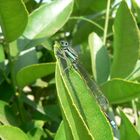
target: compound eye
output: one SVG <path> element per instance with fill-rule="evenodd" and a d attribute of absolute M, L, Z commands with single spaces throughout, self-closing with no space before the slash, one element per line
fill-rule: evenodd
<path fill-rule="evenodd" d="M 68 42 L 65 42 L 65 46 L 68 46 Z"/>
<path fill-rule="evenodd" d="M 67 47 L 68 46 L 68 42 L 64 41 L 60 41 L 60 42 L 63 47 Z"/>

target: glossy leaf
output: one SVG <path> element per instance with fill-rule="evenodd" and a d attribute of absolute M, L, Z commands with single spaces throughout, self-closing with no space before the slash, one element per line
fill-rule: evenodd
<path fill-rule="evenodd" d="M 96 0 L 92 1 L 94 0 L 85 0 L 87 1 L 83 0 L 76 0 L 75 3 L 75 9 L 74 13 L 76 14 L 77 13 L 81 15 L 89 15 L 94 14 L 94 12 L 100 11 L 106 8 L 106 5 L 107 1 L 101 0 L 100 1 Z"/>
<path fill-rule="evenodd" d="M 102 85 L 102 89 L 105 94 L 109 100 L 110 102 L 110 103 L 114 104 L 118 103 L 122 103 L 130 101 L 135 98 L 140 96 L 140 84 L 133 82 L 121 79 L 113 79 L 109 81 Z"/>
<path fill-rule="evenodd" d="M 39 105 L 25 96 L 22 96 L 22 98 L 24 102 L 25 103 L 30 106 L 34 109 L 34 112 L 32 114 L 33 118 L 37 119 L 36 118 L 38 119 L 39 117 L 39 120 L 46 120 L 44 121 L 48 120 L 46 121 L 50 120 L 51 116 L 50 116 L 45 112 L 43 107 L 40 105 Z"/>
<path fill-rule="evenodd" d="M 140 136 L 137 131 L 135 127 L 134 128 L 134 124 L 133 126 L 132 124 L 124 113 L 124 112 L 120 110 L 120 114 L 122 121 L 121 119 L 120 132 L 120 140 L 130 140 L 134 139 L 135 140 L 139 140 L 140 138 Z"/>
<path fill-rule="evenodd" d="M 0 0 L 0 24 L 2 28 L 2 31 L 6 41 L 10 42 L 18 38 L 23 32 L 26 26 L 28 19 L 28 15 L 24 5 L 22 1 L 20 0 L 16 0 L 10 1 L 12 0 Z"/>
<path fill-rule="evenodd" d="M 56 0 L 49 4 L 45 4 L 38 9 L 36 10 L 30 15 L 27 27 L 24 33 L 24 36 L 28 39 L 41 38 L 45 37 L 49 37 L 55 33 L 65 24 L 69 17 L 72 11 L 73 4 L 73 0 Z"/>
<path fill-rule="evenodd" d="M 36 48 L 32 48 L 30 49 L 29 49 L 25 51 L 24 50 L 21 54 L 20 52 L 20 56 L 18 56 L 14 64 L 15 76 L 17 72 L 23 68 L 30 65 L 38 63 L 37 54 L 36 50 L 34 49 Z"/>
<path fill-rule="evenodd" d="M 12 85 L 7 83 L 8 82 L 4 81 L 0 84 L 0 93 L 1 91 L 0 95 L 0 99 L 4 101 L 9 102 L 13 95 L 14 95 L 14 91 Z M 2 76 L 3 80 L 4 80 L 4 79 Z"/>
<path fill-rule="evenodd" d="M 71 127 L 71 122 L 68 122 L 70 121 L 66 118 L 66 114 L 63 108 L 62 111 L 63 109 L 62 113 L 64 125 L 66 138 L 68 140 L 74 140 L 74 139 L 75 135 L 77 137 L 75 134 L 74 136 L 74 132 L 76 134 L 73 130 L 72 125 Z M 77 140 L 78 140 L 78 138 L 76 138 Z M 72 131 L 73 131 L 73 132 L 72 133 Z"/>
<path fill-rule="evenodd" d="M 55 136 L 55 139 L 53 140 L 68 140 L 66 138 L 64 126 L 64 122 L 62 121 L 59 127 Z"/>
<path fill-rule="evenodd" d="M 7 103 L 1 100 L 0 101 L 0 122 L 6 125 L 11 125 L 11 124 L 15 125 L 16 123 L 15 117 L 14 114 L 13 114 L 11 109 Z"/>
<path fill-rule="evenodd" d="M 81 51 L 78 52 L 79 62 L 83 63 L 82 64 L 82 67 L 83 65 L 85 69 L 92 75 L 92 70 L 91 65 L 92 67 L 91 62 L 90 49 L 89 50 L 88 42 L 83 42 L 79 47 L 79 49 L 77 46 L 76 50 L 77 48 L 76 53 L 78 49 L 79 50 Z"/>
<path fill-rule="evenodd" d="M 74 34 L 73 43 L 75 45 L 85 42 L 88 38 L 89 34 L 95 31 L 100 35 L 101 35 L 103 31 L 94 25 L 86 21 L 81 21 L 79 24 L 79 26 L 77 32 Z M 102 27 L 103 27 L 102 23 L 97 23 L 100 21 L 96 22 L 96 20 L 94 21 L 94 19 L 90 19 L 92 22 L 92 20 L 101 26 Z"/>
<path fill-rule="evenodd" d="M 0 44 L 0 85 L 4 80 L 4 79 L 3 75 L 5 67 L 4 64 L 5 57 L 4 50 L 3 46 Z"/>
<path fill-rule="evenodd" d="M 19 128 L 11 126 L 0 126 L 0 138 L 3 140 L 20 140 L 18 139 L 23 140 L 29 140 L 28 136 L 21 130 Z"/>
<path fill-rule="evenodd" d="M 133 70 L 137 61 L 138 57 L 138 52 L 140 44 L 139 37 L 139 30 L 137 26 L 137 24 L 131 12 L 128 8 L 127 3 L 126 5 L 125 1 L 122 1 L 116 15 L 114 26 L 114 54 L 112 68 L 111 73 L 111 77 L 119 77 L 124 78 L 128 76 Z"/>
<path fill-rule="evenodd" d="M 40 128 L 35 128 L 31 130 L 27 133 L 27 134 L 29 138 L 29 140 L 34 140 L 47 139 L 47 136 L 45 132 Z"/>
<path fill-rule="evenodd" d="M 140 60 L 138 60 L 135 67 L 133 71 L 127 78 L 127 79 L 132 80 L 139 80 L 140 78 Z"/>
<path fill-rule="evenodd" d="M 103 45 L 103 42 L 102 41 L 97 34 L 93 32 L 89 36 L 89 44 L 91 55 L 92 68 L 92 72 L 94 76 L 94 79 L 100 84 L 106 81 L 109 75 L 110 69 L 110 63 L 108 53 L 106 49 Z"/>
<path fill-rule="evenodd" d="M 61 78 L 60 73 L 58 68 L 57 66 L 56 73 L 56 81 L 58 96 L 60 104 L 61 109 L 64 114 L 64 124 L 66 119 L 68 121 L 68 125 L 71 125 L 70 128 L 71 129 L 74 140 L 79 140 L 83 138 L 83 139 L 88 140 L 93 140 L 93 139 L 86 125 L 77 108 L 72 100 L 70 93 L 69 94 L 67 90 L 66 92 L 65 86 Z M 67 109 L 66 107 L 67 105 Z"/>
<path fill-rule="evenodd" d="M 140 22 L 140 1 L 138 0 L 131 0 L 132 2 L 132 4 L 137 14 L 137 16 L 136 16 L 139 22 Z"/>
<path fill-rule="evenodd" d="M 0 63 L 4 62 L 5 56 L 3 47 L 0 43 Z"/>
<path fill-rule="evenodd" d="M 44 76 L 46 76 L 50 74 L 54 73 L 55 67 L 55 63 L 45 63 L 43 64 L 37 64 L 26 67 L 22 69 L 18 72 L 16 77 L 17 81 L 17 84 L 22 87 L 24 87 L 24 86 L 29 84 L 33 82 L 38 78 L 40 78 Z"/>
<path fill-rule="evenodd" d="M 30 48 L 32 49 L 29 49 L 21 53 L 20 52 L 20 56 L 16 57 L 18 59 L 15 59 L 15 61 L 13 65 L 14 65 L 13 70 L 14 68 L 13 72 L 14 76 L 13 79 L 16 84 L 16 76 L 19 71 L 25 67 L 35 64 L 39 63 L 38 62 L 37 56 L 37 52 L 36 52 L 35 48 Z"/>

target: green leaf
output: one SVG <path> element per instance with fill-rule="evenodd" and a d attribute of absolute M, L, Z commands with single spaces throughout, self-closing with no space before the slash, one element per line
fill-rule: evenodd
<path fill-rule="evenodd" d="M 89 15 L 96 14 L 94 13 L 102 10 L 106 8 L 106 5 L 107 1 L 101 0 L 100 1 L 96 0 L 92 1 L 94 0 L 85 0 L 87 1 L 83 0 L 76 0 L 75 3 L 75 9 L 74 13 L 80 15 Z"/>
<path fill-rule="evenodd" d="M 56 121 L 58 123 L 60 123 L 61 119 L 60 118 L 61 115 L 59 106 L 56 104 L 52 105 L 47 105 L 43 107 L 45 108 L 43 108 L 45 112 L 46 115 L 50 116 L 51 120 Z"/>
<path fill-rule="evenodd" d="M 137 15 L 136 16 L 139 23 L 140 21 L 140 1 L 136 0 L 131 0 L 132 2 L 132 4 L 135 10 Z"/>
<path fill-rule="evenodd" d="M 81 21 L 79 24 L 78 29 L 74 35 L 73 42 L 74 45 L 80 44 L 86 41 L 88 38 L 86 37 L 90 36 L 88 35 L 94 31 L 97 31 L 95 32 L 99 34 L 97 35 L 102 35 L 102 33 L 103 31 L 96 26 L 86 21 Z M 102 21 L 101 20 L 97 21 L 96 20 L 95 18 L 94 21 L 95 22 L 102 27 L 104 25 L 102 25 Z M 94 19 L 90 19 L 91 21 Z M 99 23 L 100 21 L 101 23 Z"/>
<path fill-rule="evenodd" d="M 24 102 L 25 103 L 30 106 L 34 109 L 34 112 L 32 112 L 33 120 L 35 118 L 36 119 L 37 118 L 39 120 L 46 120 L 44 121 L 48 120 L 46 121 L 50 120 L 50 117 L 52 116 L 50 116 L 45 112 L 43 107 L 40 105 L 31 100 L 24 95 L 23 94 L 22 99 Z"/>
<path fill-rule="evenodd" d="M 26 6 L 26 7 L 29 12 L 30 13 L 39 6 L 37 2 L 38 1 L 30 0 L 24 0 L 24 2 Z"/>
<path fill-rule="evenodd" d="M 38 8 L 37 10 L 33 11 L 29 17 L 28 23 L 24 33 L 23 32 L 23 36 L 20 37 L 17 42 L 20 48 L 24 48 L 24 49 L 33 47 L 34 46 L 41 43 L 46 40 L 46 36 L 48 38 L 53 35 L 59 30 L 61 29 L 63 25 L 67 22 L 69 18 L 73 8 L 73 0 L 56 0 L 54 1 L 53 1 L 49 4 L 47 3 Z"/>
<path fill-rule="evenodd" d="M 38 62 L 37 56 L 37 52 L 36 52 L 35 48 L 30 48 L 32 49 L 29 49 L 20 53 L 20 56 L 16 57 L 17 59 L 16 58 L 13 64 L 13 68 L 14 66 L 13 70 L 14 68 L 13 73 L 14 77 L 13 78 L 15 79 L 13 79 L 16 83 L 16 76 L 19 71 L 25 67 L 35 64 L 39 63 Z"/>
<path fill-rule="evenodd" d="M 29 140 L 27 135 L 22 131 L 18 128 L 17 127 L 9 126 L 0 126 L 0 138 L 3 140 L 20 140 L 18 139 L 23 140 Z"/>
<path fill-rule="evenodd" d="M 92 67 L 91 62 L 90 49 L 89 50 L 88 42 L 84 42 L 79 46 L 80 47 L 75 49 L 80 50 L 78 53 L 79 54 L 78 58 L 79 56 L 79 62 L 83 63 L 82 64 L 82 67 L 83 65 L 85 69 L 92 75 L 92 72 L 91 65 Z"/>
<path fill-rule="evenodd" d="M 64 124 L 66 119 L 69 122 L 67 122 L 70 128 L 71 128 L 72 134 L 74 138 L 74 140 L 76 139 L 77 140 L 81 140 L 83 138 L 85 140 L 93 140 L 93 139 L 90 133 L 89 132 L 89 131 L 86 124 L 85 123 L 79 112 L 79 111 L 75 105 L 71 97 L 70 93 L 68 93 L 68 92 L 65 88 L 65 86 L 61 78 L 59 69 L 58 68 L 57 66 L 56 69 L 56 83 L 58 95 L 58 97 L 62 111 L 64 114 L 63 119 L 64 117 Z M 67 109 L 66 107 L 67 105 Z"/>
<path fill-rule="evenodd" d="M 34 49 L 36 48 L 33 48 L 29 49 L 20 53 L 20 57 L 19 55 L 14 63 L 15 74 L 15 76 L 17 72 L 23 68 L 30 65 L 38 63 L 37 54 L 36 50 Z"/>
<path fill-rule="evenodd" d="M 57 82 L 57 87 L 58 95 L 59 99 L 63 105 L 63 111 L 68 111 L 65 113 L 68 120 L 71 124 L 72 129 L 75 132 L 80 130 L 75 129 L 80 127 L 77 125 L 79 124 L 78 120 L 75 119 L 75 115 L 73 111 L 74 109 L 72 108 L 76 108 L 80 117 L 82 117 L 84 126 L 83 130 L 85 129 L 85 134 L 86 132 L 86 131 L 92 135 L 95 139 L 104 139 L 107 137 L 112 140 L 113 138 L 111 128 L 108 122 L 96 101 L 95 98 L 87 86 L 86 83 L 78 73 L 72 68 L 66 71 L 65 69 L 67 68 L 63 59 L 57 58 L 57 48 L 59 47 L 58 44 L 56 44 L 55 49 L 56 56 L 59 67 L 62 80 L 63 80 L 63 84 L 61 86 L 60 83 L 60 79 Z M 60 75 L 58 76 L 59 73 L 57 71 L 56 80 L 57 80 L 59 79 L 57 79 Z M 84 137 L 83 135 L 84 135 L 82 131 L 81 133 L 80 136 Z M 62 91 L 62 88 L 66 89 Z M 64 95 L 66 96 L 64 99 Z M 70 108 L 69 109 L 69 110 L 66 109 Z M 77 134 L 79 134 L 78 131 Z M 94 105 L 94 109 L 93 107 Z M 72 117 L 71 115 L 72 113 Z"/>
<path fill-rule="evenodd" d="M 10 101 L 12 97 L 15 93 L 13 89 L 13 86 L 10 84 L 9 84 L 5 81 L 4 80 L 2 84 L 0 84 L 0 93 L 1 91 L 0 98 L 2 100 L 8 102 Z"/>
<path fill-rule="evenodd" d="M 102 85 L 102 87 L 101 87 L 106 96 L 110 102 L 110 103 L 115 104 L 122 103 L 130 101 L 135 98 L 140 96 L 140 84 L 132 82 L 133 81 L 122 80 L 124 79 L 120 79 L 114 78 L 116 79 L 113 79 L 109 81 Z"/>
<path fill-rule="evenodd" d="M 120 132 L 120 140 L 133 140 L 131 139 L 135 140 L 139 140 L 140 139 L 140 135 L 138 133 L 136 129 L 132 124 L 127 117 L 123 112 L 124 111 L 118 110 L 120 111 L 120 115 L 122 120 L 121 119 Z"/>
<path fill-rule="evenodd" d="M 28 15 L 24 5 L 22 1 L 20 0 L 13 0 L 15 1 L 7 0 L 0 0 L 0 24 L 2 28 L 2 31 L 4 35 L 6 41 L 10 42 L 18 38 L 23 32 L 27 23 L 28 17 Z"/>
<path fill-rule="evenodd" d="M 75 138 L 74 133 L 76 134 L 73 130 L 73 129 L 71 125 L 71 122 L 68 122 L 70 121 L 66 118 L 66 114 L 64 109 L 62 107 L 62 112 L 61 110 L 63 118 L 63 119 L 65 130 L 66 139 L 69 140 L 74 140 L 74 136 Z M 79 139 L 77 138 L 76 138 L 77 140 Z M 73 131 L 73 133 L 71 132 Z M 76 137 L 77 137 L 77 136 L 76 135 Z"/>
<path fill-rule="evenodd" d="M 38 78 L 40 78 L 44 76 L 46 76 L 50 74 L 54 73 L 55 67 L 55 63 L 46 63 L 42 64 L 36 64 L 29 66 L 26 67 L 20 70 L 17 74 L 16 79 L 17 79 L 17 83 L 20 87 L 24 87 L 24 86 L 29 84 L 33 82 Z"/>
<path fill-rule="evenodd" d="M 100 84 L 106 81 L 109 75 L 110 69 L 110 63 L 108 53 L 106 49 L 103 45 L 103 42 L 102 41 L 97 34 L 93 32 L 89 36 L 89 45 L 91 54 L 92 68 L 92 72 L 94 76 L 95 81 L 96 81 Z"/>
<path fill-rule="evenodd" d="M 0 84 L 4 81 L 4 77 L 3 76 L 5 72 L 5 64 L 4 66 L 5 56 L 3 47 L 0 43 Z"/>
<path fill-rule="evenodd" d="M 33 128 L 35 129 L 30 130 L 27 134 L 29 138 L 29 140 L 36 140 L 47 139 L 47 135 L 46 134 L 42 129 L 38 128 Z"/>
<path fill-rule="evenodd" d="M 0 43 L 0 63 L 3 63 L 5 59 L 4 50 L 2 45 Z"/>
<path fill-rule="evenodd" d="M 131 80 L 135 80 L 133 81 L 138 80 L 140 79 L 140 60 L 138 60 L 135 67 L 133 71 L 127 78 L 127 79 Z"/>
<path fill-rule="evenodd" d="M 0 100 L 0 122 L 6 125 L 14 124 L 15 126 L 16 122 L 15 117 L 13 113 L 12 112 L 11 108 L 9 106 L 6 102 Z"/>
<path fill-rule="evenodd" d="M 55 138 L 54 140 L 68 140 L 66 138 L 64 126 L 64 122 L 62 121 L 56 133 Z"/>
<path fill-rule="evenodd" d="M 113 62 L 112 66 L 111 75 L 112 78 L 116 77 L 123 78 L 127 77 L 133 70 L 137 61 L 138 57 L 138 52 L 140 44 L 139 37 L 139 30 L 137 26 L 137 24 L 131 12 L 128 8 L 127 3 L 126 5 L 125 1 L 122 1 L 116 15 L 114 26 L 114 55 Z M 125 16 L 125 21 L 124 19 Z"/>
<path fill-rule="evenodd" d="M 140 117 L 138 115 L 137 119 L 136 128 L 140 136 Z M 138 103 L 134 102 L 134 103 L 137 107 L 137 111 L 139 109 L 139 105 L 140 105 L 138 101 Z"/>
<path fill-rule="evenodd" d="M 45 37 L 49 37 L 53 35 L 55 33 L 65 24 L 69 17 L 72 11 L 73 4 L 73 0 L 56 0 L 49 4 L 45 4 L 33 12 L 29 17 L 29 19 L 27 27 L 24 33 L 24 36 L 28 39 L 41 38 Z"/>

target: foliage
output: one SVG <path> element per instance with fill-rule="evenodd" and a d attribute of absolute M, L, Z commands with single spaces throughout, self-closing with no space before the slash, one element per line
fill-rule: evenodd
<path fill-rule="evenodd" d="M 0 0 L 0 90 L 0 139 L 7 140 L 19 139 L 28 140 L 93 140 L 111 140 L 115 138 L 122 140 L 136 140 L 140 139 L 139 108 L 140 110 L 140 62 L 139 58 L 140 40 L 139 30 L 140 16 L 140 4 L 135 0 L 128 1 L 106 0 L 85 0 L 52 0 L 45 2 L 41 0 L 37 2 L 34 0 Z M 80 60 L 78 60 L 100 87 L 100 88 L 109 101 L 112 115 L 113 114 L 121 119 L 120 123 L 116 120 L 118 127 L 117 134 L 113 130 L 108 120 L 98 104 L 95 97 L 91 95 L 92 93 L 87 86 L 84 79 L 80 75 L 73 67 L 69 68 L 67 73 L 63 67 L 62 63 L 54 50 L 54 41 L 66 40 L 72 44 L 71 46 L 77 51 Z M 127 107 L 132 111 L 131 116 L 135 120 L 132 122 L 124 112 Z"/>

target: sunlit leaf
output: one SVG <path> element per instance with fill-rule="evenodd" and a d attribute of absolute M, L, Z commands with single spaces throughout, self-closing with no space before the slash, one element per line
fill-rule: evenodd
<path fill-rule="evenodd" d="M 98 83 L 102 83 L 106 81 L 108 77 L 110 70 L 110 63 L 108 53 L 106 49 L 103 45 L 103 42 L 102 41 L 97 34 L 93 32 L 93 34 L 92 32 L 89 36 L 89 45 L 91 54 L 92 68 L 92 72 L 94 76 L 94 78 Z"/>
<path fill-rule="evenodd" d="M 133 70 L 136 64 L 138 57 L 138 51 L 140 46 L 139 35 L 139 30 L 137 26 L 137 24 L 130 10 L 125 2 L 126 1 L 122 1 L 118 10 L 115 18 L 114 29 L 114 54 L 112 68 L 111 73 L 111 77 L 119 77 L 124 78 L 128 76 Z"/>
<path fill-rule="evenodd" d="M 37 38 L 48 37 L 52 35 L 61 28 L 68 19 L 72 10 L 73 0 L 57 0 L 49 4 L 44 5 L 32 13 L 29 17 L 29 19 L 27 27 L 24 33 L 24 36 L 29 39 Z M 43 20 L 42 18 L 43 16 Z"/>
<path fill-rule="evenodd" d="M 55 140 L 63 140 L 61 139 L 66 140 L 66 138 L 64 126 L 64 122 L 62 121 L 57 131 L 55 138 Z"/>
<path fill-rule="evenodd" d="M 16 124 L 16 120 L 14 114 L 13 114 L 11 109 L 7 103 L 1 100 L 0 101 L 0 122 L 6 125 L 9 125 L 12 124 L 10 125 L 14 124 L 12 125 Z"/>
<path fill-rule="evenodd" d="M 5 38 L 6 41 L 10 42 L 18 38 L 23 32 L 26 26 L 28 19 L 28 15 L 24 5 L 22 1 L 20 0 L 0 0 L 0 24 L 2 28 L 3 34 Z"/>
<path fill-rule="evenodd" d="M 138 83 L 134 83 L 136 82 L 129 81 L 122 79 L 115 79 L 117 78 L 113 79 L 107 82 L 102 85 L 102 89 L 103 91 L 107 97 L 109 99 L 110 103 L 114 104 L 117 103 L 122 103 L 130 101 L 135 98 L 140 96 L 140 84 Z"/>
<path fill-rule="evenodd" d="M 20 140 L 18 139 L 23 140 L 29 140 L 28 136 L 21 130 L 19 128 L 11 126 L 0 126 L 0 138 L 3 140 L 14 140 L 12 139 L 16 140 Z"/>
<path fill-rule="evenodd" d="M 131 139 L 139 140 L 140 138 L 140 136 L 137 131 L 135 127 L 134 126 L 127 117 L 124 113 L 124 112 L 120 110 L 120 114 L 122 121 L 121 119 L 120 132 L 120 140 L 125 140 L 123 139 L 128 140 L 133 140 Z"/>
<path fill-rule="evenodd" d="M 18 72 L 16 77 L 17 81 L 17 84 L 22 87 L 29 84 L 33 82 L 38 78 L 40 78 L 44 76 L 46 76 L 50 74 L 54 73 L 55 67 L 55 63 L 45 63 L 43 64 L 37 64 L 26 67 L 22 69 Z"/>

